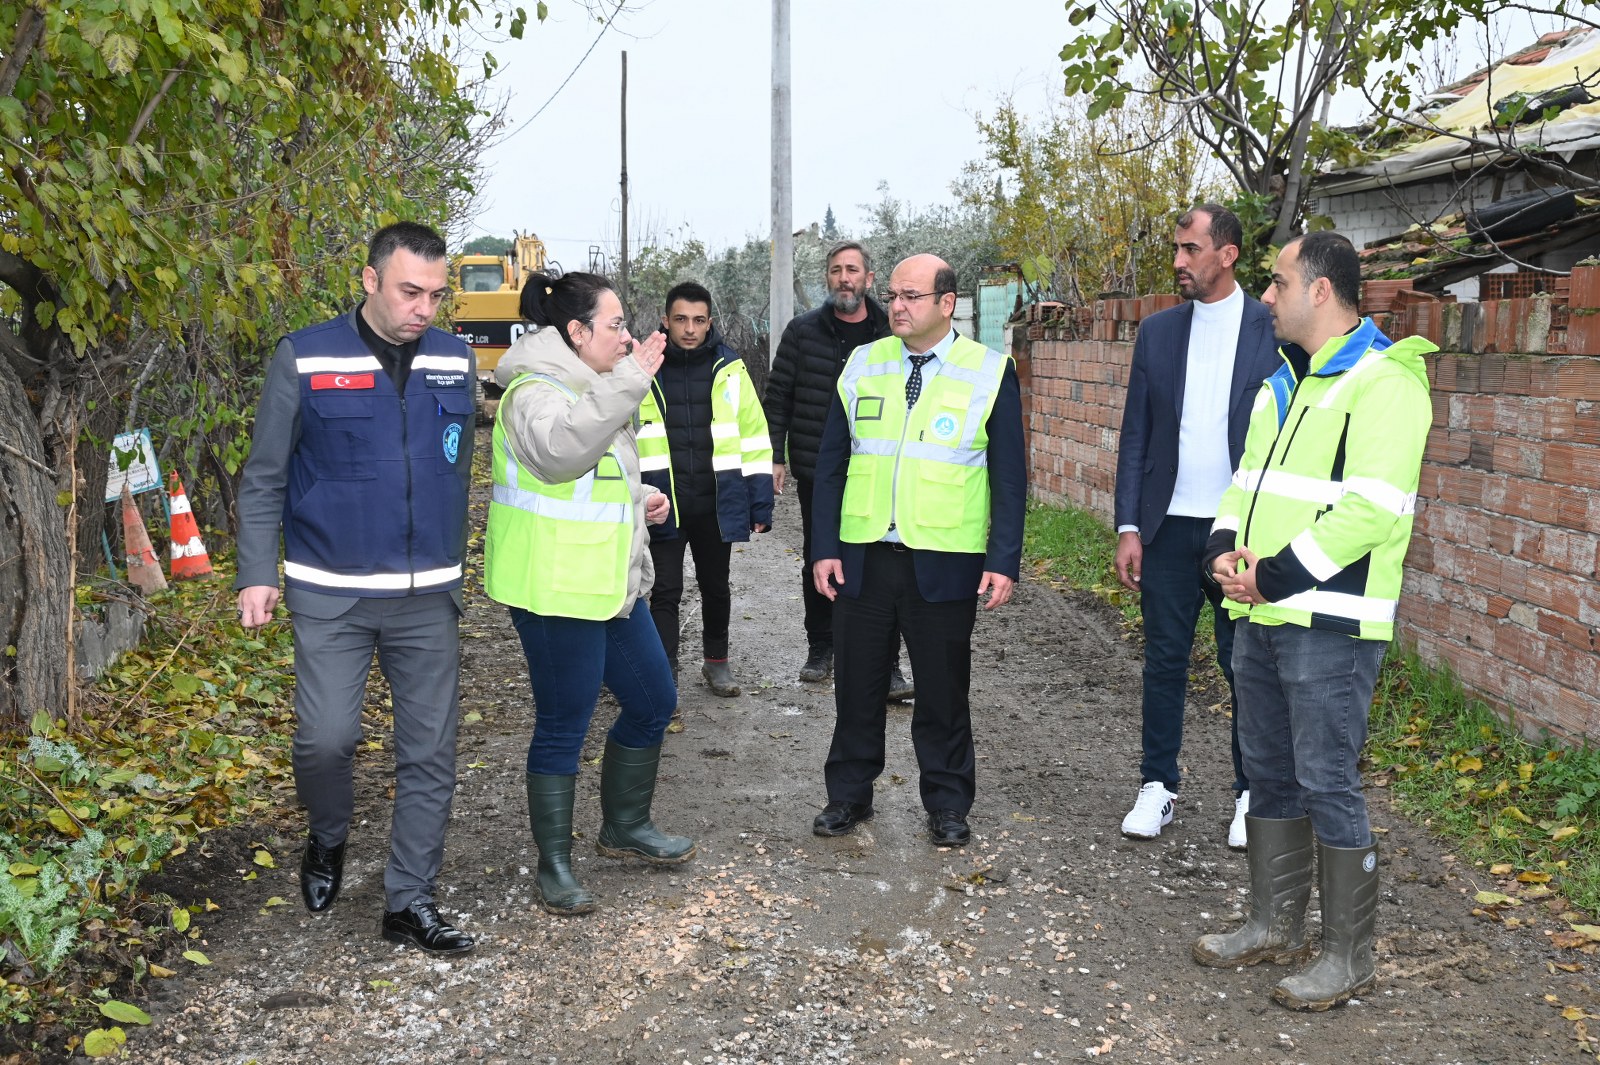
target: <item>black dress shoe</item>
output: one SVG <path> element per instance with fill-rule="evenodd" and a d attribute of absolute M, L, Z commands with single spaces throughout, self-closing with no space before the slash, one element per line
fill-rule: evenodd
<path fill-rule="evenodd" d="M 814 820 L 813 827 L 814 834 L 820 836 L 838 836 L 848 833 L 858 824 L 872 819 L 875 811 L 871 805 L 842 801 L 830 801 Z"/>
<path fill-rule="evenodd" d="M 327 910 L 337 898 L 341 887 L 345 844 L 341 843 L 332 847 L 325 847 L 312 838 L 308 838 L 300 869 L 300 883 L 302 898 L 308 910 L 315 913 Z"/>
<path fill-rule="evenodd" d="M 932 841 L 937 847 L 964 846 L 970 840 L 970 831 L 965 814 L 946 809 L 928 812 L 927 821 Z"/>
<path fill-rule="evenodd" d="M 459 955 L 471 951 L 476 944 L 473 938 L 457 929 L 441 918 L 434 903 L 430 901 L 420 901 L 400 911 L 384 913 L 381 925 L 382 936 L 387 941 L 417 947 L 429 953 L 442 956 Z"/>

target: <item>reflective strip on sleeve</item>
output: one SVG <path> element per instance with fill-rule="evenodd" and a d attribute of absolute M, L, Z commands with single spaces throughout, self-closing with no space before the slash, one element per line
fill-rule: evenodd
<path fill-rule="evenodd" d="M 643 424 L 637 431 L 636 436 L 639 441 L 665 438 L 667 434 L 665 424 L 657 420 Z"/>
<path fill-rule="evenodd" d="M 665 453 L 659 454 L 645 454 L 641 452 L 639 462 L 641 472 L 652 472 L 669 469 L 670 464 L 670 454 Z"/>
<path fill-rule="evenodd" d="M 770 459 L 749 460 L 741 464 L 741 470 L 744 476 L 750 476 L 764 474 L 771 475 L 773 464 Z"/>
<path fill-rule="evenodd" d="M 297 372 L 301 374 L 322 373 L 350 373 L 370 371 L 382 371 L 383 367 L 376 357 L 368 356 L 341 357 L 333 356 L 296 358 Z"/>
<path fill-rule="evenodd" d="M 1237 532 L 1239 528 L 1240 519 L 1237 514 L 1232 515 L 1218 516 L 1214 522 L 1212 529 L 1213 533 L 1220 531 L 1230 531 Z"/>
<path fill-rule="evenodd" d="M 719 472 L 729 470 L 735 470 L 741 468 L 741 457 L 737 454 L 713 454 L 712 465 L 714 471 Z"/>
<path fill-rule="evenodd" d="M 741 449 L 747 452 L 768 451 L 772 450 L 769 436 L 760 436 L 758 437 L 745 437 L 741 439 Z"/>
<path fill-rule="evenodd" d="M 1269 470 L 1257 482 L 1244 485 L 1245 489 L 1285 498 L 1331 506 L 1337 502 L 1344 492 L 1341 483 L 1279 470 Z"/>
<path fill-rule="evenodd" d="M 1387 482 L 1374 478 L 1352 477 L 1342 482 L 1345 493 L 1358 495 L 1384 509 L 1399 516 L 1414 514 L 1416 505 L 1416 493 L 1404 493 Z"/>
<path fill-rule="evenodd" d="M 1307 529 L 1294 538 L 1289 547 L 1294 556 L 1319 584 L 1331 579 L 1343 568 L 1326 555 L 1316 541 L 1311 530 Z"/>
<path fill-rule="evenodd" d="M 713 421 L 711 425 L 711 434 L 714 440 L 726 439 L 739 436 L 739 428 L 735 425 L 721 422 Z"/>

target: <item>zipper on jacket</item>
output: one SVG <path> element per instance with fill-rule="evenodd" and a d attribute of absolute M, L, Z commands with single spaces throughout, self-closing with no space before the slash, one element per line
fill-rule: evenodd
<path fill-rule="evenodd" d="M 407 406 L 405 395 L 401 392 L 398 397 L 401 417 L 402 452 L 406 473 L 406 512 L 407 520 L 406 553 L 409 582 L 407 594 L 412 595 L 416 593 L 415 582 L 415 565 L 413 555 L 414 529 L 412 466 L 408 440 L 409 432 Z"/>
<path fill-rule="evenodd" d="M 1277 458 L 1281 467 L 1286 462 L 1288 453 L 1292 446 L 1293 441 L 1300 427 L 1309 408 L 1302 408 L 1283 450 L 1282 454 Z M 1291 393 L 1291 403 L 1293 396 Z"/>
<path fill-rule="evenodd" d="M 1277 453 L 1277 445 L 1284 435 L 1281 426 L 1269 450 L 1256 484 L 1251 493 L 1250 504 L 1244 521 L 1241 526 L 1236 543 L 1236 550 L 1242 548 L 1247 541 L 1255 507 L 1259 497 L 1261 486 L 1274 458 Z M 1287 408 L 1292 411 L 1294 401 L 1303 380 L 1297 377 L 1292 391 L 1287 401 Z M 1251 612 L 1252 604 L 1246 604 L 1246 613 Z"/>

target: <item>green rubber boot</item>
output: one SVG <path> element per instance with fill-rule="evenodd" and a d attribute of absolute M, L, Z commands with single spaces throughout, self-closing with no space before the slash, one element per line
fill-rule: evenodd
<path fill-rule="evenodd" d="M 602 765 L 601 791 L 603 823 L 597 842 L 599 854 L 614 858 L 636 857 L 652 864 L 669 865 L 685 862 L 696 854 L 696 844 L 690 838 L 662 834 L 651 821 L 650 814 L 657 776 L 661 746 L 642 749 L 627 748 L 608 739 Z"/>
<path fill-rule="evenodd" d="M 1357 848 L 1318 847 L 1319 884 L 1323 929 L 1320 954 L 1307 968 L 1280 981 L 1272 993 L 1274 1000 L 1289 1008 L 1322 1012 L 1372 988 L 1376 981 L 1374 939 L 1378 885 L 1376 843 Z"/>
<path fill-rule="evenodd" d="M 1203 935 L 1192 946 L 1192 956 L 1199 964 L 1215 967 L 1250 966 L 1266 960 L 1279 965 L 1306 959 L 1311 951 L 1303 929 L 1312 880 L 1313 834 L 1309 817 L 1276 820 L 1245 815 L 1251 888 L 1249 917 L 1243 926 L 1232 933 Z"/>
<path fill-rule="evenodd" d="M 535 774 L 529 773 L 526 777 L 530 825 L 539 853 L 537 879 L 546 911 L 560 915 L 588 914 L 596 908 L 595 897 L 578 883 L 571 870 L 572 821 L 576 776 Z"/>

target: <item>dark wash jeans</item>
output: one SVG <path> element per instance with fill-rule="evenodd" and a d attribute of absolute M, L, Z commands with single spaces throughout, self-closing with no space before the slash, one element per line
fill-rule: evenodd
<path fill-rule="evenodd" d="M 640 598 L 628 615 L 602 621 L 540 615 L 511 606 L 510 612 L 527 660 L 535 705 L 535 725 L 527 760 L 527 773 L 576 775 L 580 756 L 603 681 L 622 706 L 608 738 L 625 747 L 639 749 L 659 746 L 677 700 L 670 669 L 646 601 Z"/>
<path fill-rule="evenodd" d="M 1244 620 L 1237 626 L 1233 661 L 1241 716 L 1239 734 L 1250 791 L 1250 815 L 1281 820 L 1309 815 L 1315 834 L 1324 845 L 1342 848 L 1364 847 L 1372 841 L 1358 762 L 1367 734 L 1372 695 L 1388 644 L 1290 624 L 1266 625 Z"/>
<path fill-rule="evenodd" d="M 1202 606 L 1209 601 L 1213 612 L 1218 661 L 1231 690 L 1234 686 L 1233 665 L 1234 622 L 1221 604 L 1221 593 L 1202 578 L 1202 557 L 1213 519 L 1170 515 L 1165 518 L 1152 541 L 1144 546 L 1140 585 L 1145 649 L 1142 714 L 1143 725 L 1141 783 L 1158 781 L 1174 792 L 1180 784 L 1178 760 L 1182 742 L 1186 691 L 1193 641 Z M 1248 788 L 1241 758 L 1239 731 L 1239 703 L 1233 696 L 1232 751 L 1235 792 Z"/>

